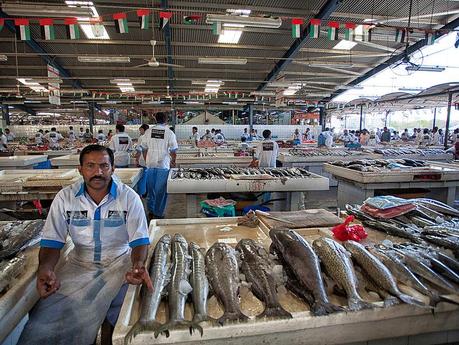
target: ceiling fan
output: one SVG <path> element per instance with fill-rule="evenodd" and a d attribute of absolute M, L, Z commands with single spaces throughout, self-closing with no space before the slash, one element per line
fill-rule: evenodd
<path fill-rule="evenodd" d="M 135 66 L 134 67 L 134 68 L 145 67 L 145 66 L 152 67 L 156 67 L 163 66 L 170 67 L 183 68 L 185 67 L 181 65 L 164 63 L 157 61 L 156 57 L 155 56 L 154 49 L 157 42 L 156 40 L 150 40 L 150 42 L 152 46 L 152 57 L 148 60 L 144 60 L 148 62 L 147 63 Z"/>

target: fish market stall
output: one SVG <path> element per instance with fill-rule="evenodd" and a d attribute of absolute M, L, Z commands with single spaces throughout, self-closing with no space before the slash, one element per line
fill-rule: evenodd
<path fill-rule="evenodd" d="M 73 149 L 51 150 L 16 150 L 15 149 L 14 154 L 19 156 L 42 155 L 46 155 L 50 158 L 63 156 L 77 154 L 78 150 L 79 149 L 75 148 Z"/>
<path fill-rule="evenodd" d="M 234 168 L 226 167 L 228 168 L 188 169 L 171 169 L 168 179 L 167 190 L 169 194 L 186 194 L 187 217 L 192 217 L 196 215 L 198 210 L 197 201 L 198 201 L 197 194 L 210 193 L 248 193 L 275 192 L 285 194 L 285 203 L 284 210 L 298 210 L 302 192 L 307 191 L 313 191 L 328 190 L 329 187 L 327 178 L 311 173 L 301 168 Z"/>
<path fill-rule="evenodd" d="M 214 154 L 208 153 L 207 155 L 199 156 L 198 157 L 189 155 L 177 155 L 176 164 L 178 168 L 199 168 L 222 167 L 232 166 L 243 167 L 248 167 L 253 158 L 248 156 L 237 156 L 225 154 Z"/>
<path fill-rule="evenodd" d="M 145 318 L 150 309 L 145 309 L 146 297 L 139 287 L 129 286 L 115 329 L 112 340 L 114 345 L 129 344 L 264 344 L 268 343 L 291 344 L 339 344 L 351 342 L 363 342 L 391 337 L 406 337 L 406 343 L 419 341 L 419 334 L 429 332 L 438 332 L 438 339 L 447 339 L 449 334 L 453 335 L 459 324 L 459 310 L 457 306 L 441 303 L 435 309 L 435 315 L 428 309 L 406 304 L 395 305 L 382 308 L 383 302 L 380 298 L 368 293 L 364 298 L 372 305 L 370 309 L 342 312 L 334 312 L 320 317 L 314 316 L 311 308 L 288 289 L 278 288 L 276 293 L 278 306 L 276 316 L 269 318 L 260 317 L 267 306 L 252 291 L 253 285 L 240 284 L 239 279 L 234 276 L 236 285 L 240 286 L 238 303 L 232 317 L 239 317 L 239 321 L 227 322 L 223 320 L 228 311 L 225 302 L 221 303 L 219 292 L 214 287 L 215 281 L 212 277 L 214 271 L 212 257 L 214 249 L 236 247 L 241 256 L 235 269 L 241 268 L 244 273 L 242 279 L 255 279 L 257 275 L 250 276 L 244 269 L 247 258 L 243 243 L 249 244 L 254 243 L 266 254 L 271 242 L 268 226 L 262 221 L 255 227 L 242 226 L 237 218 L 188 219 L 153 220 L 150 224 L 151 243 L 150 258 L 155 246 L 160 243 L 164 246 L 164 238 L 169 234 L 173 244 L 176 239 L 183 238 L 188 241 L 193 255 L 191 268 L 193 268 L 189 279 L 192 286 L 201 289 L 201 285 L 197 285 L 195 277 L 200 271 L 196 271 L 195 260 L 199 260 L 195 255 L 194 248 L 200 248 L 205 254 L 205 262 L 208 279 L 214 290 L 214 294 L 208 299 L 206 311 L 209 317 L 222 321 L 222 326 L 210 321 L 200 321 L 193 312 L 197 307 L 193 294 L 193 302 L 181 305 L 179 313 L 183 312 L 182 327 L 168 328 L 170 333 L 169 338 L 158 332 L 171 326 L 163 326 L 178 310 L 171 311 L 171 302 L 161 301 L 152 316 Z M 330 237 L 330 228 L 297 229 L 298 234 L 310 244 L 317 240 Z M 336 306 L 346 306 L 346 299 L 329 292 L 329 301 Z M 380 233 L 369 230 L 369 238 L 378 235 L 378 240 L 385 237 Z M 176 293 L 169 283 L 167 287 L 169 296 Z M 190 335 L 189 325 L 198 331 L 202 327 L 201 335 L 197 331 Z M 217 267 L 220 272 L 231 268 L 227 266 Z M 172 243 L 172 261 L 177 250 Z M 141 322 L 146 322 L 150 326 L 144 327 Z M 161 296 L 161 287 L 156 295 Z M 186 286 L 183 280 L 179 286 Z M 171 273 L 173 282 L 175 273 Z M 202 325 L 197 327 L 196 321 Z"/>
<path fill-rule="evenodd" d="M 381 158 L 386 159 L 390 159 L 405 158 L 419 160 L 439 161 L 442 162 L 450 162 L 454 159 L 454 155 L 450 152 L 446 152 L 443 148 L 426 147 L 422 148 L 418 147 L 396 147 L 392 148 L 390 147 L 386 148 L 382 147 L 380 148 L 373 149 L 373 152 Z"/>
<path fill-rule="evenodd" d="M 413 190 L 426 190 L 434 198 L 445 202 L 449 205 L 453 205 L 459 180 L 459 167 L 442 163 L 428 162 L 409 159 L 394 159 L 385 160 L 372 160 L 338 161 L 324 164 L 324 169 L 331 174 L 339 181 L 338 188 L 338 207 L 342 208 L 347 204 L 361 203 L 369 197 L 382 194 L 395 194 Z"/>
<path fill-rule="evenodd" d="M 46 162 L 49 156 L 46 155 L 41 155 L 37 156 L 18 156 L 0 157 L 0 170 L 5 170 L 26 169 L 32 169 L 34 165 L 39 163 Z"/>
<path fill-rule="evenodd" d="M 79 166 L 79 155 L 77 154 L 68 154 L 70 155 L 65 155 L 58 157 L 57 157 L 50 159 L 51 165 L 60 169 L 66 168 L 67 169 L 71 168 L 75 168 Z"/>

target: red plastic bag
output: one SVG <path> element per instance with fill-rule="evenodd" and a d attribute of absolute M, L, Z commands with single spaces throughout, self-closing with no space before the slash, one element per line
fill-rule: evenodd
<path fill-rule="evenodd" d="M 358 224 L 348 225 L 354 220 L 354 216 L 352 215 L 347 217 L 343 223 L 332 228 L 333 233 L 335 238 L 341 241 L 353 240 L 359 242 L 363 239 L 365 239 L 368 235 L 365 230 L 363 226 Z"/>

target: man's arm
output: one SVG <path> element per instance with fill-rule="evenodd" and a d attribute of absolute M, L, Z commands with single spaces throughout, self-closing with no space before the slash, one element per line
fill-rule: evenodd
<path fill-rule="evenodd" d="M 171 161 L 170 166 L 173 168 L 175 168 L 176 164 L 176 155 L 177 157 L 176 151 L 171 151 L 170 153 Z"/>
<path fill-rule="evenodd" d="M 60 287 L 60 283 L 57 279 L 54 272 L 55 267 L 60 257 L 60 249 L 41 247 L 39 254 L 39 266 L 37 272 L 37 289 L 40 297 L 45 298 L 57 291 Z"/>

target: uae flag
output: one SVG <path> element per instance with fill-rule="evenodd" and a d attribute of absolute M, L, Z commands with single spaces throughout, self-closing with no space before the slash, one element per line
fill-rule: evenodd
<path fill-rule="evenodd" d="M 15 19 L 16 32 L 18 40 L 29 40 L 31 39 L 30 30 L 30 26 L 29 21 L 28 19 L 18 18 L 20 19 Z"/>
<path fill-rule="evenodd" d="M 371 37 L 372 31 L 371 33 L 372 26 L 370 25 L 363 25 L 362 30 L 362 41 L 367 41 L 367 42 L 371 41 Z"/>
<path fill-rule="evenodd" d="M 97 18 L 90 19 L 90 23 L 92 31 L 95 37 L 102 37 L 104 32 L 102 23 L 102 19 L 101 17 L 97 17 Z"/>
<path fill-rule="evenodd" d="M 429 45 L 433 45 L 435 43 L 436 37 L 436 33 L 434 32 L 426 32 L 425 39 L 426 37 L 426 44 Z"/>
<path fill-rule="evenodd" d="M 169 21 L 172 16 L 172 12 L 160 12 L 159 17 L 160 15 L 160 30 L 163 30 L 166 25 L 167 25 Z"/>
<path fill-rule="evenodd" d="M 340 26 L 339 22 L 334 21 L 330 21 L 329 23 L 328 21 L 328 39 L 331 40 L 337 40 L 338 38 L 338 34 L 339 26 Z"/>
<path fill-rule="evenodd" d="M 0 30 L 1 32 L 4 26 L 4 19 L 2 18 L 0 18 Z"/>
<path fill-rule="evenodd" d="M 140 23 L 140 27 L 142 30 L 146 30 L 149 29 L 150 21 L 151 20 L 150 15 L 150 10 L 148 9 L 141 9 L 137 10 L 137 15 L 139 18 Z"/>
<path fill-rule="evenodd" d="M 80 38 L 80 33 L 77 18 L 65 18 L 64 21 L 65 26 L 66 24 L 67 37 L 72 40 L 76 40 Z"/>
<path fill-rule="evenodd" d="M 301 36 L 301 26 L 304 22 L 305 21 L 301 18 L 293 18 L 292 21 L 292 37 L 295 38 L 300 38 Z"/>
<path fill-rule="evenodd" d="M 53 23 L 53 19 L 49 18 L 39 19 L 39 23 L 41 27 L 42 35 L 44 36 L 45 40 L 54 40 L 55 38 L 55 32 Z"/>
<path fill-rule="evenodd" d="M 355 34 L 356 24 L 354 23 L 345 23 L 345 40 L 352 41 L 356 40 L 355 39 Z"/>
<path fill-rule="evenodd" d="M 315 19 L 315 18 L 310 20 L 309 34 L 310 38 L 318 38 L 320 33 L 320 28 L 321 20 L 319 19 Z"/>
<path fill-rule="evenodd" d="M 212 25 L 212 33 L 215 35 L 220 35 L 222 32 L 222 23 L 220 22 L 214 22 Z"/>
<path fill-rule="evenodd" d="M 405 43 L 405 39 L 406 31 L 405 29 L 397 29 L 396 32 L 395 38 L 395 42 L 401 43 Z"/>
<path fill-rule="evenodd" d="M 129 32 L 126 13 L 116 13 L 112 15 L 115 22 L 116 31 L 119 33 L 127 33 Z"/>
<path fill-rule="evenodd" d="M 188 16 L 184 16 L 183 19 L 184 24 L 190 25 L 192 24 L 196 24 L 201 18 L 201 16 L 199 15 L 192 15 Z"/>

